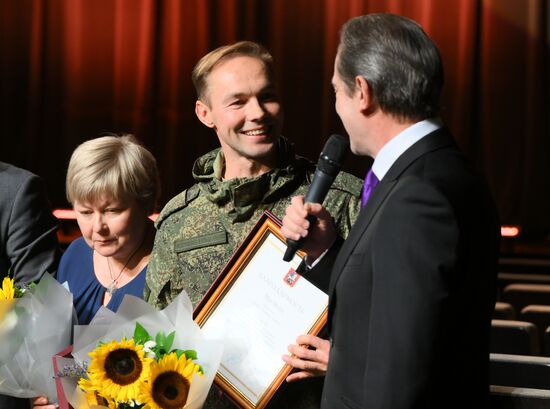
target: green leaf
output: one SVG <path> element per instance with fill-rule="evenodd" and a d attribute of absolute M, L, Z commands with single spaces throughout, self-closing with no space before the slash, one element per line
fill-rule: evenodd
<path fill-rule="evenodd" d="M 176 355 L 178 359 L 183 355 L 188 359 L 196 360 L 197 358 L 197 352 L 194 350 L 186 350 L 176 349 L 170 352 L 176 353 Z M 204 370 L 203 370 L 202 366 L 199 365 L 199 372 L 203 374 L 204 374 Z"/>
<path fill-rule="evenodd" d="M 197 358 L 197 352 L 194 350 L 186 350 L 182 352 L 187 356 L 185 357 L 189 359 L 196 360 Z"/>
<path fill-rule="evenodd" d="M 161 350 L 157 347 L 155 347 L 151 349 L 155 354 L 157 362 L 158 361 L 160 361 L 166 353 L 166 351 Z"/>
<path fill-rule="evenodd" d="M 168 351 L 166 347 L 167 342 L 167 338 L 164 333 L 165 332 L 159 331 L 161 332 L 157 333 L 155 341 L 156 343 L 155 353 L 160 357 L 164 356 Z"/>
<path fill-rule="evenodd" d="M 170 351 L 171 348 L 175 337 L 175 331 L 172 331 L 165 339 L 165 344 L 164 346 L 166 351 Z"/>
<path fill-rule="evenodd" d="M 175 352 L 178 358 L 179 359 L 183 354 L 188 359 L 196 360 L 198 357 L 197 352 L 194 350 L 186 350 L 176 349 L 170 352 Z"/>
<path fill-rule="evenodd" d="M 152 339 L 150 335 L 142 325 L 137 322 L 136 323 L 133 339 L 134 338 L 135 343 L 138 344 L 142 345 L 146 342 Z"/>
<path fill-rule="evenodd" d="M 14 287 L 14 298 L 20 298 L 24 296 L 25 291 L 17 287 Z"/>
<path fill-rule="evenodd" d="M 155 341 L 156 343 L 158 348 L 160 349 L 164 349 L 165 338 L 164 332 L 160 331 L 156 334 Z"/>
<path fill-rule="evenodd" d="M 155 341 L 157 345 L 161 345 L 164 339 L 164 335 L 162 331 L 160 331 L 156 334 L 155 339 Z"/>

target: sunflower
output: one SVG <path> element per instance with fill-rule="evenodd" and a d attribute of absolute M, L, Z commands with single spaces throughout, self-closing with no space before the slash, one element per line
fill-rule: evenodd
<path fill-rule="evenodd" d="M 111 409 L 116 409 L 116 403 L 112 400 L 108 400 L 103 397 L 96 391 L 93 383 L 89 380 L 84 378 L 80 378 L 79 382 L 79 386 L 85 393 L 85 399 L 86 405 L 82 406 L 83 405 L 79 406 L 79 409 L 83 409 L 91 407 L 99 406 L 103 406 L 107 407 Z M 84 402 L 81 403 L 84 404 Z"/>
<path fill-rule="evenodd" d="M 143 345 L 136 345 L 133 339 L 127 340 L 123 339 L 119 342 L 113 341 L 99 346 L 89 354 L 92 359 L 89 366 L 88 371 L 89 381 L 85 379 L 81 379 L 79 385 L 86 393 L 97 392 L 108 400 L 114 400 L 117 402 L 126 402 L 137 399 L 140 389 L 140 384 L 148 378 L 151 359 L 144 356 Z"/>
<path fill-rule="evenodd" d="M 170 409 L 183 408 L 186 403 L 192 380 L 193 375 L 201 370 L 199 366 L 190 359 L 187 359 L 184 353 L 178 360 L 176 353 L 170 353 L 162 358 L 158 363 L 154 361 L 151 364 L 151 374 L 149 382 L 142 385 L 143 389 L 139 401 L 145 403 L 144 409 Z"/>
<path fill-rule="evenodd" d="M 2 322 L 4 318 L 11 310 L 11 308 L 14 302 L 14 300 L 6 300 L 2 298 L 2 291 L 0 288 L 0 322 Z"/>
<path fill-rule="evenodd" d="M 96 391 L 91 390 L 93 391 L 87 392 L 86 391 L 85 396 L 87 404 L 91 407 L 100 406 L 108 407 L 110 409 L 116 409 L 117 405 L 116 404 L 113 400 L 108 400 L 103 397 Z"/>
<path fill-rule="evenodd" d="M 3 278 L 2 287 L 0 290 L 0 300 L 10 300 L 14 299 L 15 295 L 15 293 L 14 280 L 8 277 Z"/>

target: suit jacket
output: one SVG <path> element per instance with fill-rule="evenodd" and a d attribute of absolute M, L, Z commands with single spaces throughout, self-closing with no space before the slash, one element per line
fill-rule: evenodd
<path fill-rule="evenodd" d="M 52 215 L 46 196 L 44 184 L 39 177 L 27 171 L 5 163 L 0 162 L 0 285 L 8 270 L 17 283 L 26 283 L 39 280 L 45 272 L 55 273 L 59 257 L 59 251 L 57 237 L 57 219 Z M 29 409 L 29 400 L 0 395 L 0 409 Z"/>
<path fill-rule="evenodd" d="M 16 282 L 23 283 L 37 280 L 46 272 L 55 273 L 59 254 L 58 243 L 56 234 L 57 228 L 57 220 L 52 214 L 46 196 L 44 184 L 39 177 L 25 170 L 0 162 L 0 278 L 4 277 L 9 269 Z"/>
<path fill-rule="evenodd" d="M 398 158 L 373 193 L 341 248 L 333 247 L 308 275 L 313 280 L 332 268 L 329 290 L 329 329 L 331 336 L 330 360 L 322 399 L 322 408 L 410 409 L 415 408 L 487 408 L 490 318 L 494 305 L 499 237 L 499 226 L 495 208 L 487 188 L 455 145 L 448 129 L 439 129 L 420 140 Z"/>

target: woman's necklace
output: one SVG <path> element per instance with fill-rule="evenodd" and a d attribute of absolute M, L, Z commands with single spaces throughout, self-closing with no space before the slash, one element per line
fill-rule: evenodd
<path fill-rule="evenodd" d="M 113 277 L 110 264 L 110 257 L 107 257 L 107 261 L 111 282 L 106 288 L 106 292 L 112 296 L 119 288 L 117 285 L 117 282 L 126 268 L 130 261 L 144 243 L 145 237 L 142 241 L 134 251 L 132 252 L 116 278 Z"/>

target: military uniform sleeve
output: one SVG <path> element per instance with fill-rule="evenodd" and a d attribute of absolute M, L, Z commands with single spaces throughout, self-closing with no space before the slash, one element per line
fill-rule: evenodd
<path fill-rule="evenodd" d="M 161 225 L 157 232 L 153 249 L 150 260 L 148 265 L 144 295 L 145 300 L 150 304 L 160 309 L 165 307 L 173 298 L 170 283 L 177 272 L 175 256 L 172 250 L 171 239 L 166 229 Z"/>
<path fill-rule="evenodd" d="M 360 193 L 362 184 L 361 180 L 350 174 L 341 172 L 336 179 L 325 200 L 324 205 L 334 219 L 337 230 L 340 236 L 346 239 L 359 214 L 361 209 L 360 202 Z"/>
<path fill-rule="evenodd" d="M 189 198 L 189 191 L 196 193 L 196 189 L 191 188 L 174 197 L 164 208 L 156 221 L 155 226 L 157 229 L 154 246 L 148 266 L 144 294 L 144 299 L 150 304 L 161 310 L 165 307 L 181 292 L 182 288 L 176 288 L 176 283 L 182 283 L 178 278 L 181 274 L 180 267 L 178 261 L 177 254 L 174 249 L 174 242 L 177 231 L 174 227 L 174 221 L 177 216 L 177 212 L 186 206 Z"/>

